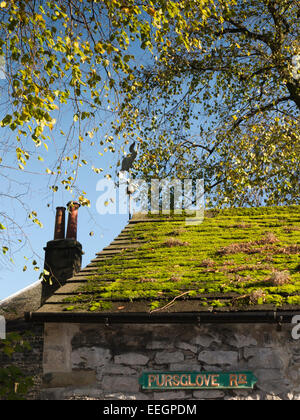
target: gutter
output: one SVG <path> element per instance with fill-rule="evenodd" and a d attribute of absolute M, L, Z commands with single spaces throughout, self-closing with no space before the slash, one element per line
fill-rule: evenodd
<path fill-rule="evenodd" d="M 287 311 L 273 310 L 265 311 L 223 312 L 175 312 L 171 313 L 165 312 L 157 313 L 134 312 L 120 313 L 82 313 L 78 312 L 73 313 L 63 312 L 58 313 L 52 312 L 25 312 L 25 320 L 28 322 L 45 323 L 95 323 L 108 325 L 115 324 L 198 324 L 213 323 L 217 324 L 226 323 L 234 324 L 253 323 L 280 324 L 287 323 L 291 323 L 292 319 L 295 315 L 300 315 L 300 311 L 291 310 Z"/>

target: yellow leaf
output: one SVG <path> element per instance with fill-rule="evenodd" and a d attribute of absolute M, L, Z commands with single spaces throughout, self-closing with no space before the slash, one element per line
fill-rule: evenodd
<path fill-rule="evenodd" d="M 7 3 L 4 1 L 3 0 L 0 4 L 1 9 L 2 8 L 6 7 Z"/>
<path fill-rule="evenodd" d="M 104 54 L 105 53 L 105 49 L 102 43 L 100 42 L 98 42 L 95 46 L 95 51 L 101 54 Z"/>
<path fill-rule="evenodd" d="M 35 16 L 37 17 L 35 17 L 37 21 L 44 21 L 43 16 L 39 14 L 37 15 Z"/>
<path fill-rule="evenodd" d="M 147 12 L 150 16 L 154 17 L 156 13 L 155 9 L 152 7 L 148 7 Z"/>

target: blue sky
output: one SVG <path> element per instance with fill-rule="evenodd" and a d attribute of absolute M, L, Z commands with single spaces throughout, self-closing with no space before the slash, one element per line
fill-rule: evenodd
<path fill-rule="evenodd" d="M 20 195 L 19 200 L 13 199 L 1 195 L 0 219 L 1 212 L 6 211 L 14 221 L 18 223 L 23 230 L 22 234 L 18 230 L 9 232 L 11 237 L 7 246 L 14 251 L 4 256 L 0 254 L 0 300 L 1 300 L 37 281 L 44 262 L 44 248 L 47 242 L 53 239 L 56 207 L 65 206 L 71 200 L 77 198 L 75 189 L 73 195 L 60 186 L 58 193 L 54 193 L 48 188 L 55 182 L 55 175 L 45 173 L 47 168 L 54 168 L 53 163 L 57 160 L 59 147 L 64 140 L 60 133 L 61 129 L 66 130 L 73 120 L 73 112 L 63 109 L 57 117 L 56 129 L 51 134 L 51 141 L 48 141 L 48 151 L 43 145 L 37 149 L 28 141 L 27 147 L 34 152 L 34 157 L 30 158 L 24 170 L 0 168 L 1 174 L 5 174 L 9 177 L 6 181 L 1 175 L 1 188 L 0 192 L 10 196 Z M 102 146 L 103 156 L 98 154 L 100 141 L 104 139 L 105 127 L 94 136 L 95 147 L 90 147 L 90 139 L 83 142 L 82 159 L 86 159 L 87 163 L 80 168 L 77 184 L 80 191 L 84 190 L 91 203 L 90 207 L 80 207 L 78 218 L 78 241 L 83 245 L 83 267 L 87 265 L 94 256 L 106 246 L 117 236 L 128 221 L 128 214 L 98 214 L 96 207 L 97 200 L 104 201 L 104 196 L 102 192 L 96 190 L 97 183 L 104 178 L 105 173 L 116 173 L 120 153 L 105 152 Z M 2 145 L 0 156 L 4 157 L 3 163 L 16 167 L 13 148 L 9 149 L 6 155 Z M 28 213 L 35 210 L 43 226 L 42 228 L 32 222 L 28 217 Z M 103 168 L 103 174 L 97 174 L 91 170 L 91 164 Z M 13 134 L 1 128 L 2 138 L 7 134 L 14 143 Z M 1 246 L 5 243 L 7 231 L 0 231 L 2 237 Z M 103 113 L 103 121 L 109 122 L 108 116 Z M 45 161 L 38 160 L 36 156 L 41 156 Z M 33 267 L 40 267 L 40 271 L 35 271 Z M 27 239 L 24 247 L 24 234 Z M 33 260 L 37 262 L 36 266 L 32 265 Z M 27 267 L 26 271 L 22 271 L 25 265 Z M 19 237 L 23 242 L 18 242 Z M 13 264 L 9 259 L 13 258 Z M 6 81 L 1 81 L 2 85 Z"/>
<path fill-rule="evenodd" d="M 0 259 L 0 299 L 3 299 L 38 280 L 39 275 L 39 271 L 35 271 L 31 261 L 36 259 L 38 267 L 43 268 L 44 253 L 43 249 L 48 241 L 53 239 L 55 219 L 55 210 L 57 206 L 65 206 L 68 201 L 72 198 L 68 192 L 59 192 L 53 195 L 47 189 L 45 180 L 41 180 L 41 176 L 26 174 L 26 181 L 30 182 L 30 192 L 24 198 L 33 210 L 37 211 L 39 218 L 43 225 L 43 229 L 30 221 L 24 229 L 28 238 L 28 244 L 12 255 L 14 265 L 9 261 L 9 257 Z M 78 241 L 82 243 L 84 253 L 83 258 L 83 267 L 89 263 L 94 257 L 96 252 L 100 251 L 114 239 L 128 222 L 128 215 L 98 214 L 96 207 L 97 200 L 101 199 L 102 192 L 96 191 L 97 182 L 104 177 L 94 174 L 88 167 L 82 171 L 80 178 L 80 183 L 84 188 L 91 203 L 90 207 L 80 207 L 78 217 Z M 103 156 L 104 167 L 110 165 L 113 159 L 111 153 Z M 13 203 L 9 210 L 17 218 L 19 217 Z M 20 214 L 20 223 L 24 218 L 24 214 Z M 27 266 L 27 270 L 23 271 L 23 266 Z M 24 177 L 25 173 L 20 175 Z"/>
<path fill-rule="evenodd" d="M 53 239 L 55 219 L 55 210 L 57 206 L 65 206 L 71 200 L 77 199 L 78 195 L 75 189 L 73 196 L 60 185 L 58 193 L 54 193 L 48 188 L 55 183 L 56 176 L 46 173 L 47 168 L 55 170 L 55 163 L 59 157 L 65 137 L 60 134 L 61 129 L 67 134 L 73 122 L 74 110 L 67 106 L 58 104 L 61 108 L 52 115 L 57 120 L 53 131 L 48 133 L 51 139 L 47 141 L 48 151 L 43 145 L 37 149 L 29 137 L 24 140 L 25 148 L 31 156 L 24 170 L 14 169 L 6 169 L 3 165 L 17 167 L 14 150 L 17 146 L 16 133 L 0 127 L 0 158 L 4 158 L 0 165 L 0 223 L 4 223 L 3 213 L 10 215 L 11 219 L 19 224 L 23 232 L 19 230 L 0 230 L 0 251 L 2 246 L 7 244 L 9 251 L 5 256 L 0 252 L 0 300 L 1 300 L 37 281 L 44 264 L 44 248 L 47 242 Z M 98 214 L 96 207 L 97 200 L 101 199 L 101 192 L 96 190 L 97 183 L 108 173 L 117 174 L 117 162 L 123 156 L 119 148 L 124 145 L 124 140 L 120 140 L 116 147 L 116 152 L 105 151 L 105 134 L 110 132 L 110 124 L 116 117 L 107 106 L 111 98 L 107 98 L 107 102 L 102 102 L 103 106 L 93 121 L 85 120 L 82 124 L 82 132 L 85 133 L 93 127 L 98 126 L 99 130 L 92 139 L 84 135 L 81 158 L 88 162 L 80 168 L 76 184 L 80 191 L 84 190 L 91 203 L 91 207 L 80 207 L 78 217 L 78 241 L 82 244 L 84 253 L 82 267 L 86 266 L 95 255 L 111 242 L 128 222 L 128 214 Z M 0 120 L 9 112 L 11 100 L 7 94 L 7 82 L 3 73 L 3 61 L 0 65 Z M 145 64 L 151 55 L 146 51 L 139 49 L 135 41 L 128 51 L 129 55 L 134 53 L 136 62 Z M 78 124 L 76 129 L 73 133 L 74 145 L 64 155 L 78 154 Z M 36 211 L 39 219 L 43 225 L 42 229 L 27 218 L 30 211 Z M 97 174 L 91 170 L 92 165 L 103 170 L 102 174 Z M 7 238 L 9 232 L 11 244 L 6 242 Z M 35 267 L 31 264 L 34 260 L 38 263 Z M 18 200 L 9 197 L 18 195 Z M 40 271 L 33 270 L 38 266 Z M 27 271 L 22 271 L 25 265 Z M 38 160 L 38 156 L 44 160 Z M 98 153 L 102 151 L 103 155 Z"/>
<path fill-rule="evenodd" d="M 31 156 L 24 170 L 14 169 L 6 169 L 3 165 L 18 167 L 14 150 L 18 146 L 15 133 L 6 128 L 0 128 L 0 158 L 4 158 L 0 165 L 0 223 L 5 224 L 1 213 L 7 213 L 14 221 L 18 223 L 23 231 L 17 230 L 0 230 L 0 251 L 4 245 L 9 247 L 9 251 L 5 256 L 0 252 L 0 301 L 37 281 L 44 264 L 44 248 L 49 240 L 53 240 L 55 219 L 55 211 L 57 206 L 65 206 L 71 200 L 77 199 L 78 195 L 74 188 L 73 196 L 60 185 L 58 193 L 54 193 L 48 188 L 55 183 L 56 176 L 46 173 L 47 168 L 55 170 L 55 163 L 59 157 L 65 137 L 60 134 L 61 129 L 67 134 L 73 122 L 74 110 L 69 106 L 58 104 L 61 108 L 52 114 L 56 121 L 53 131 L 48 133 L 51 139 L 47 141 L 48 151 L 43 145 L 37 149 L 30 138 L 24 139 L 24 149 L 28 150 Z M 80 168 L 76 184 L 80 191 L 84 190 L 91 203 L 91 207 L 80 207 L 78 218 L 78 241 L 82 244 L 84 253 L 82 267 L 86 266 L 95 255 L 111 242 L 128 222 L 128 214 L 98 214 L 96 207 L 97 200 L 101 199 L 101 192 L 96 190 L 97 183 L 108 173 L 116 175 L 118 162 L 123 155 L 119 149 L 124 145 L 124 140 L 120 140 L 116 147 L 116 152 L 105 151 L 105 134 L 110 132 L 110 124 L 116 117 L 106 105 L 114 106 L 108 101 L 103 100 L 103 106 L 93 121 L 85 120 L 82 124 L 82 132 L 85 133 L 93 127 L 99 127 L 93 138 L 84 135 L 81 159 L 85 159 L 88 163 Z M 3 73 L 3 62 L 0 66 L 0 120 L 9 112 L 11 100 L 7 94 L 7 82 Z M 143 64 L 150 56 L 149 52 L 138 49 L 134 42 L 131 50 L 127 53 L 134 53 L 136 61 Z M 73 140 L 74 148 L 67 151 L 64 155 L 78 154 L 78 124 L 73 134 Z M 42 229 L 27 218 L 30 211 L 36 211 L 39 219 L 43 225 Z M 103 169 L 103 173 L 97 174 L 91 170 L 92 165 Z M 4 196 L 3 193 L 9 196 L 18 196 L 17 200 Z M 34 260 L 38 262 L 36 266 L 31 265 Z M 8 232 L 10 236 L 9 242 L 6 241 Z M 40 271 L 35 271 L 33 267 L 39 267 Z M 22 271 L 25 265 L 27 271 Z M 38 156 L 44 160 L 38 160 Z M 18 242 L 19 237 L 22 241 Z M 103 155 L 98 153 L 102 151 Z"/>

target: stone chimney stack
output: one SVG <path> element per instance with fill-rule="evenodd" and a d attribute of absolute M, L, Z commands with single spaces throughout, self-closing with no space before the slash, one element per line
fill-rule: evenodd
<path fill-rule="evenodd" d="M 82 257 L 82 246 L 77 240 L 77 225 L 79 204 L 74 202 L 67 203 L 67 206 L 69 215 L 68 220 L 67 237 L 65 237 L 65 207 L 57 207 L 56 212 L 54 235 L 54 239 L 48 242 L 45 248 L 45 257 L 44 268 L 50 275 L 45 275 L 45 279 L 42 283 L 42 304 L 60 287 L 65 284 L 67 280 L 76 274 L 81 269 Z"/>

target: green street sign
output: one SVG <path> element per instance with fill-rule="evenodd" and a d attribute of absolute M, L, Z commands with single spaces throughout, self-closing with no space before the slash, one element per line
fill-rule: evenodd
<path fill-rule="evenodd" d="M 253 373 L 248 371 L 243 371 L 241 372 L 151 372 L 143 373 L 139 380 L 139 384 L 145 389 L 165 390 L 168 389 L 237 389 L 252 389 L 257 380 Z"/>

